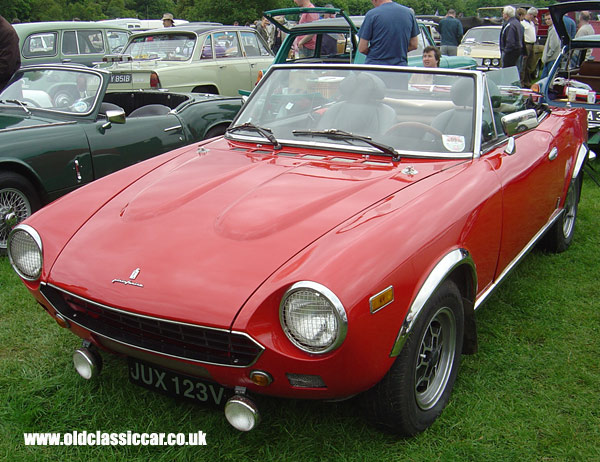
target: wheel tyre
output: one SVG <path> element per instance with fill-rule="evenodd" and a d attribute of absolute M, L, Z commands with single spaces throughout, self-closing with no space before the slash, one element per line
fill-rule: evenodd
<path fill-rule="evenodd" d="M 8 235 L 13 227 L 28 217 L 34 212 L 40 208 L 40 201 L 37 193 L 35 189 L 29 181 L 21 175 L 11 172 L 0 172 L 0 254 L 4 254 L 6 251 Z"/>
<path fill-rule="evenodd" d="M 437 290 L 425 305 L 399 355 L 388 372 L 380 382 L 361 396 L 361 403 L 367 417 L 377 428 L 402 436 L 413 436 L 427 429 L 441 413 L 448 402 L 458 371 L 462 349 L 464 326 L 464 315 L 461 295 L 456 285 L 447 279 Z"/>
<path fill-rule="evenodd" d="M 567 193 L 564 206 L 564 210 L 560 217 L 547 232 L 543 239 L 543 247 L 548 251 L 558 253 L 567 250 L 573 240 L 574 234 L 581 188 L 581 181 L 579 177 L 572 180 Z"/>
<path fill-rule="evenodd" d="M 227 127 L 223 126 L 218 126 L 210 129 L 206 134 L 205 139 L 208 139 L 219 136 L 224 135 Z"/>

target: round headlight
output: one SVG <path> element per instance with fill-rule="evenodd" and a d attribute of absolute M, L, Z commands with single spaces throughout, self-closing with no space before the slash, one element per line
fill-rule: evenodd
<path fill-rule="evenodd" d="M 19 225 L 11 231 L 8 240 L 8 244 L 7 248 L 10 262 L 16 272 L 24 279 L 31 281 L 37 280 L 40 276 L 42 268 L 42 242 L 38 233 L 31 227 L 27 225 Z"/>
<path fill-rule="evenodd" d="M 335 294 L 323 285 L 308 281 L 303 281 L 292 285 L 284 295 L 280 304 L 280 322 L 285 333 L 292 343 L 302 350 L 310 353 L 319 354 L 329 352 L 340 346 L 345 337 L 347 329 L 347 316 L 343 306 Z"/>
<path fill-rule="evenodd" d="M 483 60 L 483 64 L 486 66 L 489 66 L 491 64 L 491 60 L 486 58 L 486 59 Z"/>
<path fill-rule="evenodd" d="M 499 66 L 500 64 L 500 60 L 498 59 L 493 59 L 492 61 L 492 65 L 495 66 Z"/>

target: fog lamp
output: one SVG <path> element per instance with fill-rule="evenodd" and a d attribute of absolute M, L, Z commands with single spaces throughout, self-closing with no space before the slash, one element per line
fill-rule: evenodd
<path fill-rule="evenodd" d="M 249 431 L 256 427 L 260 420 L 260 416 L 257 407 L 247 396 L 235 395 L 226 402 L 225 409 L 225 415 L 228 422 L 235 428 L 240 431 Z"/>
<path fill-rule="evenodd" d="M 101 357 L 96 353 L 85 347 L 76 350 L 73 355 L 73 360 L 74 366 L 79 375 L 85 379 L 88 380 L 100 373 L 102 362 Z"/>

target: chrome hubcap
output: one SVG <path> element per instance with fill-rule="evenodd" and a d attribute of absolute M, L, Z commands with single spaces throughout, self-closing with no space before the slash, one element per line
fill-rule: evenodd
<path fill-rule="evenodd" d="M 31 215 L 31 207 L 27 198 L 21 191 L 10 188 L 0 190 L 0 248 L 6 249 L 7 245 L 8 236 L 13 227 L 26 218 Z"/>
<path fill-rule="evenodd" d="M 417 404 L 423 410 L 431 409 L 439 400 L 444 391 L 452 370 L 456 347 L 456 320 L 451 308 L 443 307 L 433 316 L 422 337 L 415 372 L 415 388 Z"/>

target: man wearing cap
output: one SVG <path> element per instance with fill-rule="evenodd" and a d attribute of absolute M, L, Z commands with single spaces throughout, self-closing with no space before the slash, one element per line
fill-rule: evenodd
<path fill-rule="evenodd" d="M 174 22 L 173 15 L 170 13 L 165 13 L 162 18 L 163 27 L 165 28 L 174 26 Z"/>

